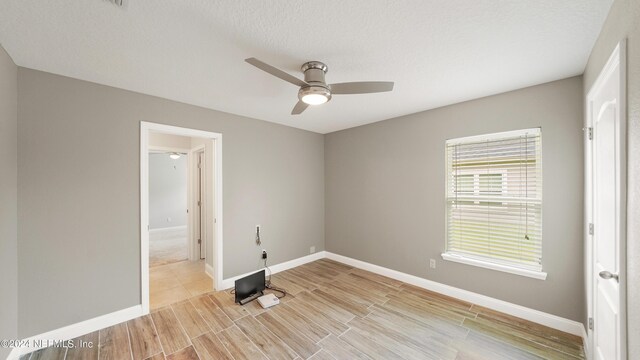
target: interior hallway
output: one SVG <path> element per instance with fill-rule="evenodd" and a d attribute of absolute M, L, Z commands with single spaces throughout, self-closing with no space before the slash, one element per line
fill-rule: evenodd
<path fill-rule="evenodd" d="M 176 229 L 175 230 L 151 231 L 149 233 L 149 264 L 150 268 L 169 264 L 184 261 L 188 259 L 188 250 L 187 227 Z"/>

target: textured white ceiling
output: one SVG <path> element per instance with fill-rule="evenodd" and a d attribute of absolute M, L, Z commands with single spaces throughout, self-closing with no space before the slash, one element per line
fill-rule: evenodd
<path fill-rule="evenodd" d="M 18 65 L 126 89 L 323 133 L 334 131 L 515 89 L 581 74 L 612 0 L 392 0 L 342 0 L 320 1 L 283 0 L 256 1 L 252 0 L 125 0 L 126 7 L 119 8 L 104 0 L 1 0 L 0 5 L 0 41 Z M 246 57 L 256 57 L 299 77 L 301 64 L 309 60 L 321 60 L 329 66 L 328 83 L 369 80 L 396 81 L 395 90 L 390 93 L 336 96 L 327 104 L 309 109 L 298 117 L 289 114 L 297 99 L 297 88 L 244 63 Z"/>

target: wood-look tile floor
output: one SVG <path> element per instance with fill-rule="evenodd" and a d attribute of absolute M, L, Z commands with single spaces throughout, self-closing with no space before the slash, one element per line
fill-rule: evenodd
<path fill-rule="evenodd" d="M 92 348 L 48 348 L 23 356 L 24 359 L 297 359 L 499 359 L 580 359 L 584 357 L 580 338 L 575 336 L 439 294 L 329 260 L 324 259 L 273 275 L 273 283 L 288 290 L 289 294 L 275 307 L 264 310 L 255 301 L 244 306 L 234 304 L 232 295 L 228 292 L 209 292 L 154 310 L 151 314 L 86 335 L 80 339 L 98 344 Z"/>

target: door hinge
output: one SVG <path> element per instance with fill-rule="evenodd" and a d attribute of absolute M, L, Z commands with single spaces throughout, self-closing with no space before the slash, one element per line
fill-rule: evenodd
<path fill-rule="evenodd" d="M 198 201 L 197 204 L 199 206 L 201 206 L 201 201 Z"/>
<path fill-rule="evenodd" d="M 214 218 L 214 224 L 217 223 L 217 218 Z"/>
<path fill-rule="evenodd" d="M 589 140 L 593 140 L 593 129 L 592 127 L 588 127 L 587 129 L 586 127 L 586 130 L 588 134 L 588 138 Z"/>
<path fill-rule="evenodd" d="M 198 239 L 198 244 L 201 244 L 201 239 Z"/>
<path fill-rule="evenodd" d="M 590 330 L 593 330 L 594 328 L 594 321 L 592 317 L 589 317 L 588 322 L 588 326 Z"/>
<path fill-rule="evenodd" d="M 589 235 L 593 235 L 594 233 L 594 225 L 593 223 L 589 223 L 588 230 Z"/>

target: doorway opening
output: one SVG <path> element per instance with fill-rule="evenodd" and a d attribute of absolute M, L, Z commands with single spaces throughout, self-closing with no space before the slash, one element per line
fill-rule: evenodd
<path fill-rule="evenodd" d="M 189 241 L 187 221 L 188 217 L 188 207 L 187 203 L 190 196 L 188 189 L 188 149 L 182 149 L 158 146 L 162 139 L 179 140 L 183 139 L 189 142 L 190 138 L 166 135 L 161 138 L 155 133 L 150 133 L 149 158 L 149 267 L 154 270 L 158 269 L 169 268 L 168 265 L 190 260 L 194 260 L 189 255 Z"/>
<path fill-rule="evenodd" d="M 158 124 L 141 122 L 141 261 L 142 305 L 144 313 L 213 290 L 216 284 L 221 284 L 222 247 L 221 150 L 221 134 Z"/>

